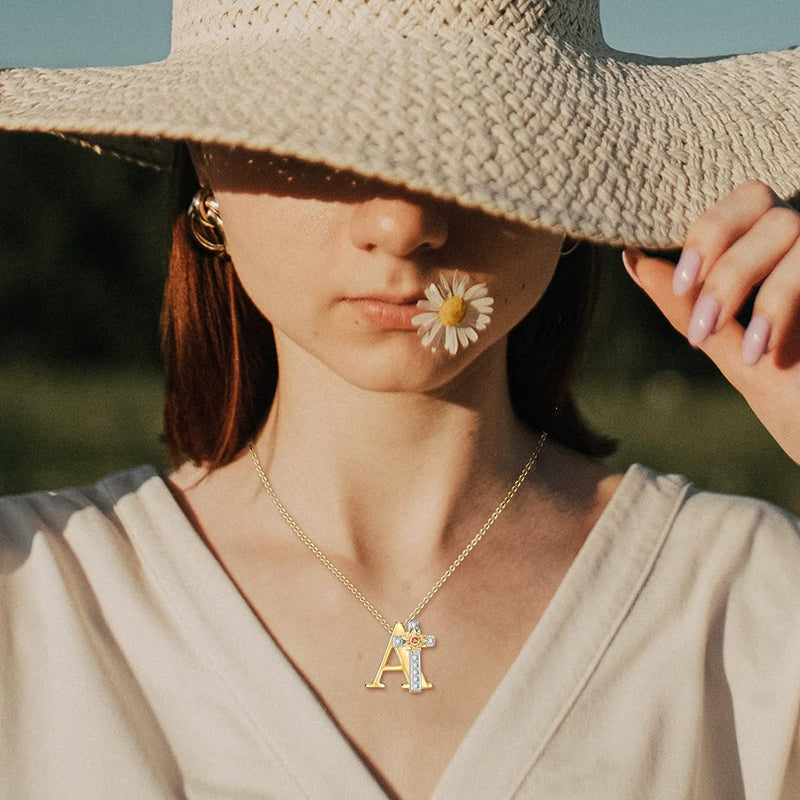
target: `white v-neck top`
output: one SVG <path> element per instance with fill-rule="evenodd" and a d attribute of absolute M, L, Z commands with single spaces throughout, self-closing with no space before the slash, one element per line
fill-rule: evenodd
<path fill-rule="evenodd" d="M 6 498 L 0 502 L 0 796 L 2 800 L 191 798 L 195 800 L 250 800 L 256 798 L 386 798 L 385 793 L 297 671 L 289 663 L 185 517 L 163 480 L 149 466 L 106 478 L 91 488 Z M 683 477 L 657 475 L 636 464 L 630 468 L 519 655 L 460 746 L 433 793 L 436 799 L 657 800 L 709 799 L 798 800 L 800 792 L 800 520 L 762 502 L 695 491 Z"/>

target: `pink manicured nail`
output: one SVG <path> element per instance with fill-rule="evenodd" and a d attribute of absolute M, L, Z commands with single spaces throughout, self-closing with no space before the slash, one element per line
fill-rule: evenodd
<path fill-rule="evenodd" d="M 693 310 L 687 333 L 688 341 L 695 347 L 701 345 L 715 329 L 720 312 L 720 305 L 713 296 L 707 294 L 700 297 Z"/>
<path fill-rule="evenodd" d="M 698 252 L 692 249 L 687 249 L 682 252 L 673 274 L 673 291 L 675 295 L 681 296 L 687 293 L 693 285 L 699 273 L 702 262 L 702 258 Z"/>
<path fill-rule="evenodd" d="M 770 324 L 765 318 L 759 315 L 753 315 L 745 332 L 742 344 L 742 360 L 745 365 L 753 365 L 757 363 L 766 351 L 768 345 L 770 334 Z"/>

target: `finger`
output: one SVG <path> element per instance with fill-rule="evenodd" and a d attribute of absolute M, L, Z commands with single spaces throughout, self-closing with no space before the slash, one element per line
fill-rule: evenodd
<path fill-rule="evenodd" d="M 756 363 L 763 353 L 774 351 L 776 362 L 783 369 L 800 361 L 800 238 L 784 256 L 766 278 L 756 295 L 752 317 L 744 336 L 743 351 L 750 363 Z"/>
<path fill-rule="evenodd" d="M 684 296 L 676 296 L 672 290 L 673 264 L 665 259 L 647 257 L 640 251 L 630 248 L 624 251 L 623 260 L 628 273 L 653 301 L 676 330 L 687 337 L 696 293 Z M 733 321 L 705 340 L 700 348 L 712 359 L 726 378 L 740 391 L 744 390 L 742 373 L 747 371 L 741 359 L 741 351 L 744 332 L 742 326 Z"/>
<path fill-rule="evenodd" d="M 684 294 L 698 282 L 702 282 L 718 258 L 752 227 L 770 208 L 781 204 L 780 198 L 765 184 L 759 181 L 747 181 L 736 188 L 695 220 L 688 232 L 684 247 L 674 273 L 674 290 L 676 294 Z"/>
<path fill-rule="evenodd" d="M 701 348 L 712 360 L 735 389 L 741 393 L 754 412 L 791 458 L 800 464 L 800 416 L 797 412 L 799 388 L 797 370 L 783 369 L 776 360 L 775 351 L 752 366 L 743 365 L 741 354 L 743 335 L 742 326 L 733 318 L 729 323 L 708 338 Z M 649 258 L 639 251 L 630 249 L 625 251 L 623 259 L 627 270 L 636 283 L 647 293 L 678 331 L 686 336 L 692 309 L 693 296 L 677 297 L 672 290 L 672 263 L 663 259 Z"/>
<path fill-rule="evenodd" d="M 702 285 L 701 296 L 710 295 L 718 302 L 719 310 L 716 326 L 723 327 L 738 311 L 754 287 L 766 279 L 800 239 L 800 214 L 785 206 L 773 206 L 758 219 L 751 228 L 728 248 L 710 268 Z M 782 274 L 776 286 L 783 284 L 788 287 L 790 275 Z M 778 310 L 778 305 L 770 293 L 768 299 Z"/>

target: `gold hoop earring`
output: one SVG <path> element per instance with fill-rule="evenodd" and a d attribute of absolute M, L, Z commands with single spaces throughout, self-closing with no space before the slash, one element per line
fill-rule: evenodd
<path fill-rule="evenodd" d="M 190 230 L 196 243 L 205 250 L 217 256 L 227 256 L 223 222 L 219 212 L 219 205 L 210 188 L 202 186 L 194 196 L 187 212 Z"/>
<path fill-rule="evenodd" d="M 560 258 L 571 254 L 577 249 L 580 244 L 580 240 L 574 240 L 572 244 L 565 249 L 562 249 L 560 253 Z M 568 242 L 571 237 L 565 237 L 565 242 Z"/>

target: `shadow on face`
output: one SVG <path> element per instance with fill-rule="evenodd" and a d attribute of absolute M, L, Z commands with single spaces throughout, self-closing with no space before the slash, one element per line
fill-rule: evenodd
<path fill-rule="evenodd" d="M 422 206 L 436 206 L 452 223 L 459 222 L 476 232 L 485 229 L 502 227 L 504 235 L 512 238 L 528 236 L 533 229 L 524 224 L 489 214 L 479 209 L 469 208 L 451 200 L 443 200 L 421 192 L 415 192 L 402 185 L 364 176 L 351 170 L 335 168 L 322 163 L 305 161 L 295 157 L 218 145 L 202 145 L 202 149 L 192 146 L 193 158 L 199 173 L 205 173 L 215 190 L 246 194 L 266 193 L 274 196 L 316 200 L 323 202 L 353 204 L 362 203 L 376 198 L 399 199 Z"/>

